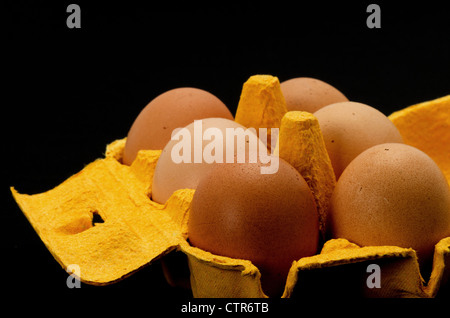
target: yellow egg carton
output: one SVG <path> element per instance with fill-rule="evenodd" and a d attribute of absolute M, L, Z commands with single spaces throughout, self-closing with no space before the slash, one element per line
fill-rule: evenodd
<path fill-rule="evenodd" d="M 180 252 L 187 256 L 188 262 L 172 260 L 169 268 L 182 271 L 189 265 L 190 283 L 194 297 L 230 297 L 237 298 L 266 297 L 261 287 L 259 270 L 250 261 L 214 255 L 190 245 L 188 238 L 188 215 L 194 189 L 177 190 L 164 205 L 151 200 L 152 177 L 161 150 L 141 150 L 131 166 L 122 165 L 121 161 L 126 139 L 119 139 L 106 146 L 105 158 L 97 159 L 53 189 L 43 193 L 33 195 L 21 194 L 11 187 L 15 200 L 48 249 L 65 270 L 77 264 L 79 270 L 74 273 L 82 282 L 95 285 L 106 285 L 124 279 L 133 273 L 170 253 Z M 282 297 L 321 297 L 328 295 L 366 297 L 434 297 L 444 288 L 448 288 L 450 273 L 450 238 L 443 238 L 436 246 L 431 274 L 427 282 L 422 278 L 414 249 L 391 246 L 376 246 L 360 247 L 344 239 L 332 239 L 325 242 L 319 254 L 294 261 L 288 275 Z M 292 164 L 304 177 L 313 192 L 318 208 L 322 238 L 326 240 L 327 212 L 329 199 L 334 188 L 335 180 L 317 120 L 313 115 L 305 112 L 287 112 L 277 78 L 268 76 L 256 76 L 250 78 L 244 85 L 235 121 L 254 127 L 280 127 L 279 141 L 273 152 Z M 429 154 L 441 168 L 450 184 L 450 95 L 436 100 L 409 107 L 393 114 L 389 117 L 399 129 L 405 141 Z"/>

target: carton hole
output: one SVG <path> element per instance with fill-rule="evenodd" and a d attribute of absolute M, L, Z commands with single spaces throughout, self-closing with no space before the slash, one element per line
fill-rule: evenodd
<path fill-rule="evenodd" d="M 94 226 L 99 223 L 103 223 L 105 222 L 101 216 L 98 212 L 99 211 L 92 211 L 92 226 Z"/>
<path fill-rule="evenodd" d="M 61 226 L 56 229 L 59 232 L 67 235 L 71 235 L 80 233 L 90 229 L 98 224 L 105 222 L 97 210 L 91 211 L 81 211 L 79 215 L 75 216 L 72 220 Z"/>

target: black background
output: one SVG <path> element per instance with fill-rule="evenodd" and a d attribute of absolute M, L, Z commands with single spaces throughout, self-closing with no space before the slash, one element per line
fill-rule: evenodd
<path fill-rule="evenodd" d="M 151 5 L 105 2 L 94 5 L 86 1 L 73 1 L 81 6 L 81 29 L 69 29 L 66 25 L 68 2 L 33 2 L 7 1 L 1 17 L 5 24 L 3 40 L 2 91 L 2 203 L 0 217 L 2 226 L 0 242 L 2 271 L 0 285 L 12 297 L 27 295 L 27 301 L 42 295 L 61 301 L 76 299 L 82 304 L 100 307 L 111 298 L 126 299 L 125 305 L 138 303 L 137 297 L 144 297 L 147 306 L 163 307 L 173 297 L 185 300 L 189 292 L 172 288 L 165 283 L 158 263 L 145 268 L 122 282 L 107 287 L 94 287 L 83 284 L 79 291 L 66 288 L 67 275 L 47 250 L 12 198 L 8 186 L 14 186 L 19 192 L 31 194 L 43 192 L 54 187 L 95 159 L 103 156 L 106 144 L 125 136 L 135 117 L 150 100 L 168 89 L 183 86 L 199 87 L 217 95 L 234 113 L 243 83 L 253 74 L 269 74 L 277 76 L 282 81 L 297 76 L 310 76 L 326 81 L 341 90 L 349 99 L 372 105 L 387 115 L 409 105 L 450 94 L 450 20 L 440 2 L 377 1 L 381 8 L 381 29 L 369 29 L 366 25 L 368 1 L 346 1 L 338 4 L 318 1 L 313 4 L 293 1 L 289 2 L 222 4 L 211 6 L 186 2 Z M 38 306 L 45 308 L 48 304 L 40 302 Z"/>

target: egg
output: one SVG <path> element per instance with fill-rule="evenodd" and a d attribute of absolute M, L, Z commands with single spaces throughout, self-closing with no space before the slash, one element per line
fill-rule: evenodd
<path fill-rule="evenodd" d="M 280 86 L 285 99 L 288 111 L 306 111 L 312 113 L 327 105 L 334 103 L 348 101 L 347 97 L 337 89 L 329 84 L 318 79 L 306 77 L 297 77 L 282 82 Z"/>
<path fill-rule="evenodd" d="M 267 148 L 254 132 L 239 124 L 232 120 L 221 118 L 208 118 L 190 124 L 183 129 L 187 136 L 180 138 L 175 138 L 168 143 L 163 150 L 156 165 L 153 178 L 152 191 L 152 200 L 161 204 L 165 203 L 176 190 L 188 188 L 191 189 L 196 189 L 198 183 L 201 178 L 210 171 L 215 164 L 220 161 L 227 162 L 227 153 L 234 162 L 234 154 L 242 153 L 246 155 L 242 160 L 249 161 L 251 158 L 249 154 L 251 149 L 256 153 L 255 162 L 260 148 L 267 153 Z M 213 138 L 204 138 L 209 129 L 216 129 L 220 140 Z M 231 129 L 234 134 L 233 138 L 227 138 L 227 129 Z M 212 145 L 218 141 L 218 146 L 216 150 L 211 149 Z M 257 144 L 251 143 L 249 136 L 253 136 L 253 140 Z M 206 158 L 211 155 L 215 155 L 217 158 Z M 246 141 L 243 143 L 239 140 Z"/>
<path fill-rule="evenodd" d="M 294 260 L 317 253 L 319 232 L 317 210 L 313 196 L 304 179 L 289 163 L 280 158 L 278 171 L 273 174 L 260 174 L 261 163 L 230 163 L 216 166 L 211 172 L 200 181 L 194 195 L 189 213 L 188 228 L 189 241 L 194 246 L 217 255 L 240 259 L 250 260 L 261 272 L 262 290 L 269 296 L 280 296 L 283 291 L 288 272 Z"/>
<path fill-rule="evenodd" d="M 218 117 L 233 120 L 233 116 L 224 103 L 218 98 L 212 94 L 204 90 L 190 87 L 183 87 L 173 89 L 163 93 L 152 100 L 140 113 L 135 120 L 130 129 L 127 136 L 123 157 L 123 164 L 130 165 L 134 160 L 138 151 L 143 149 L 160 150 L 170 141 L 172 132 L 176 128 L 184 127 L 197 119 L 213 117 Z"/>
<path fill-rule="evenodd" d="M 376 109 L 366 104 L 355 102 L 343 102 L 327 105 L 313 114 L 318 120 L 328 154 L 330 158 L 337 180 L 345 168 L 354 158 L 365 150 L 375 145 L 385 143 L 402 143 L 403 140 L 398 130 L 392 122 L 382 113 Z"/>
<path fill-rule="evenodd" d="M 331 230 L 333 238 L 344 238 L 361 246 L 391 245 L 407 248 L 412 248 L 417 252 L 419 263 L 423 266 L 429 266 L 432 260 L 435 245 L 442 238 L 450 236 L 450 193 L 449 186 L 442 172 L 430 157 L 418 149 L 405 144 L 393 143 L 387 143 L 374 146 L 362 153 L 349 164 L 338 181 L 331 199 L 330 210 Z"/>

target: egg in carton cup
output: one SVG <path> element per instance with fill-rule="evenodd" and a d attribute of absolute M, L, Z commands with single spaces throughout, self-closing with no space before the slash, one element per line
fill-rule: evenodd
<path fill-rule="evenodd" d="M 117 282 L 159 259 L 167 260 L 167 278 L 173 284 L 183 283 L 177 272 L 187 272 L 185 267 L 189 266 L 190 284 L 194 297 L 230 297 L 237 298 L 268 297 L 262 288 L 260 271 L 251 261 L 216 255 L 189 244 L 188 229 L 189 212 L 195 189 L 176 190 L 164 205 L 151 200 L 152 180 L 161 150 L 141 150 L 130 166 L 122 164 L 126 138 L 107 144 L 105 157 L 94 161 L 53 189 L 43 193 L 31 195 L 22 194 L 10 187 L 15 200 L 50 252 L 66 271 L 75 263 L 80 271 L 72 273 L 85 283 L 95 285 L 105 285 Z M 287 276 L 282 297 L 347 297 L 434 297 L 449 284 L 450 268 L 450 237 L 444 238 L 435 246 L 432 270 L 427 284 L 422 277 L 416 253 L 413 249 L 394 246 L 359 246 L 343 238 L 329 239 L 327 233 L 329 204 L 336 182 L 317 119 L 309 112 L 287 111 L 277 77 L 256 75 L 250 78 L 244 85 L 235 120 L 246 127 L 280 127 L 279 140 L 273 151 L 293 166 L 305 179 L 313 194 L 319 216 L 319 227 L 322 241 L 320 254 L 294 260 Z M 435 160 L 450 184 L 450 95 L 442 98 L 409 107 L 389 116 L 407 143 L 422 150 Z M 186 254 L 187 262 L 182 258 L 169 256 Z"/>

